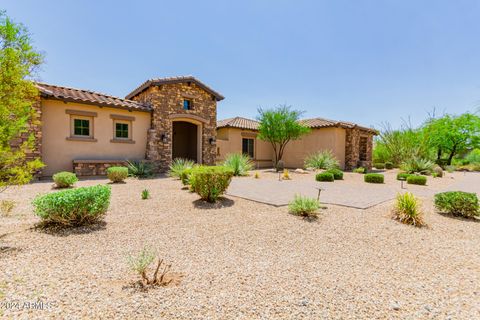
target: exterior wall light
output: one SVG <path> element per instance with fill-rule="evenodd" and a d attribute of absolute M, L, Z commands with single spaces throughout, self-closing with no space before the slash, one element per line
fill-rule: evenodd
<path fill-rule="evenodd" d="M 212 137 L 212 138 L 209 139 L 209 141 L 210 145 L 214 145 L 216 143 L 216 139 Z"/>
<path fill-rule="evenodd" d="M 168 142 L 167 141 L 167 135 L 166 134 L 162 134 L 161 137 L 161 141 L 164 143 Z"/>

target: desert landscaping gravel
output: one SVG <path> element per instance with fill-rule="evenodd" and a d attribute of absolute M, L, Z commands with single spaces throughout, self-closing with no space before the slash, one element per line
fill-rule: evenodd
<path fill-rule="evenodd" d="M 34 229 L 38 219 L 33 216 L 30 202 L 36 194 L 52 192 L 52 182 L 42 182 L 7 190 L 0 197 L 18 202 L 11 216 L 0 218 L 0 300 L 2 304 L 0 314 L 7 318 L 33 319 L 38 318 L 89 319 L 333 319 L 480 319 L 480 223 L 436 214 L 430 196 L 422 197 L 428 228 L 417 228 L 400 224 L 390 218 L 391 201 L 363 210 L 326 204 L 317 221 L 308 222 L 287 213 L 287 207 L 275 207 L 229 196 L 216 206 L 199 202 L 197 195 L 182 189 L 180 182 L 167 177 L 148 180 L 128 179 L 125 184 L 112 184 L 112 202 L 103 224 L 95 227 L 53 232 Z M 153 249 L 172 266 L 172 271 L 181 281 L 175 285 L 143 291 L 134 286 L 138 278 L 128 267 L 126 256 L 141 250 L 145 245 Z M 79 181 L 78 186 L 108 183 L 103 179 Z M 151 191 L 151 200 L 141 200 L 140 193 L 145 187 Z M 24 302 L 43 302 L 43 310 L 35 309 Z M 462 180 L 461 174 L 452 179 Z"/>

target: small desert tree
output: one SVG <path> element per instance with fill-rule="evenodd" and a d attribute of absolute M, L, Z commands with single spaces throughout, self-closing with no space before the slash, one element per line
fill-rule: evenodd
<path fill-rule="evenodd" d="M 432 118 L 427 121 L 424 127 L 424 131 L 428 142 L 432 147 L 436 149 L 437 158 L 439 161 L 444 153 L 447 157 L 447 164 L 450 165 L 454 156 L 480 146 L 480 117 L 474 114 L 468 112 L 457 116 L 447 114 L 440 118 Z"/>
<path fill-rule="evenodd" d="M 302 113 L 301 111 L 291 110 L 290 106 L 283 105 L 273 109 L 259 109 L 259 133 L 258 137 L 262 140 L 270 142 L 273 148 L 275 157 L 274 162 L 276 168 L 278 163 L 282 159 L 285 148 L 290 141 L 299 139 L 303 135 L 309 132 L 309 128 L 301 124 L 298 120 Z"/>
<path fill-rule="evenodd" d="M 31 133 L 27 140 L 18 147 L 12 148 L 11 141 L 28 132 L 29 125 L 39 121 L 32 106 L 38 95 L 38 91 L 30 80 L 34 75 L 37 68 L 42 62 L 43 58 L 41 54 L 35 51 L 31 45 L 32 41 L 27 29 L 23 25 L 14 23 L 4 12 L 0 10 L 0 192 L 10 185 L 28 183 L 31 179 L 34 172 L 43 166 L 39 159 L 27 160 L 26 153 L 33 148 L 34 137 Z"/>

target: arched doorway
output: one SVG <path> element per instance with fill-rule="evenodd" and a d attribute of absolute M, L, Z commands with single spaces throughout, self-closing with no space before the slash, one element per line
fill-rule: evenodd
<path fill-rule="evenodd" d="M 172 142 L 172 159 L 179 158 L 191 159 L 196 162 L 200 162 L 198 146 L 199 134 L 199 126 L 193 123 L 184 121 L 173 121 L 172 124 L 173 137 Z"/>

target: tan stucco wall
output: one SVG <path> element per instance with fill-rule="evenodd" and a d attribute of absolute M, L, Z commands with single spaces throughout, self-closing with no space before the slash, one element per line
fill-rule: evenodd
<path fill-rule="evenodd" d="M 247 138 L 254 139 L 254 160 L 258 168 L 259 167 L 272 167 L 273 151 L 270 143 L 261 140 L 256 137 L 257 132 L 252 130 L 247 130 L 235 128 L 221 128 L 217 130 L 217 161 L 220 162 L 224 160 L 226 155 L 230 153 L 242 153 L 242 138 Z"/>
<path fill-rule="evenodd" d="M 46 166 L 43 172 L 43 176 L 49 176 L 59 171 L 72 171 L 72 161 L 76 159 L 91 160 L 106 160 L 145 159 L 147 132 L 150 127 L 150 113 L 137 111 L 131 112 L 122 109 L 93 106 L 91 105 L 42 99 L 41 105 L 42 109 L 42 159 Z M 97 142 L 71 141 L 66 139 L 70 134 L 71 115 L 66 113 L 66 109 L 98 113 L 93 119 L 93 137 Z M 122 115 L 136 118 L 132 122 L 132 139 L 136 143 L 115 143 L 110 141 L 113 137 L 113 120 L 110 115 Z"/>
<path fill-rule="evenodd" d="M 344 168 L 345 162 L 345 129 L 339 128 L 323 128 L 319 129 L 312 129 L 312 131 L 299 140 L 292 141 L 286 146 L 283 158 L 286 167 L 295 168 L 303 168 L 304 164 L 304 160 L 308 155 L 321 150 L 331 150 L 335 156 L 339 161 L 341 168 Z"/>
<path fill-rule="evenodd" d="M 283 159 L 286 167 L 293 168 L 303 168 L 304 164 L 304 160 L 309 154 L 323 150 L 331 150 L 339 161 L 341 168 L 344 168 L 345 162 L 345 129 L 339 128 L 323 128 L 321 129 L 314 129 L 308 134 L 299 140 L 289 142 L 284 152 Z M 255 131 L 232 128 L 222 128 L 217 130 L 217 145 L 219 153 L 217 156 L 217 161 L 222 161 L 228 153 L 240 153 L 242 150 L 242 133 L 255 133 Z M 255 138 L 255 157 L 260 167 L 271 167 L 274 156 L 272 147 L 269 143 Z M 266 161 L 258 161 L 259 160 L 268 160 Z"/>

